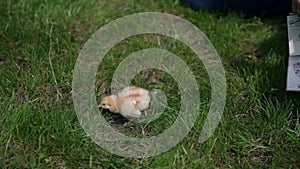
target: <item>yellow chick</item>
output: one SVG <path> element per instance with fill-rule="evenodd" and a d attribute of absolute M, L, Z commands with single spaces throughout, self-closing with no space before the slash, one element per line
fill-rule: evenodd
<path fill-rule="evenodd" d="M 145 89 L 133 86 L 129 87 L 127 87 L 121 91 L 118 95 L 111 95 L 103 98 L 98 107 L 106 109 L 108 109 L 113 112 L 118 113 L 119 113 L 124 117 L 132 121 L 139 119 L 141 115 L 141 111 L 145 111 L 149 106 L 150 100 L 149 91 Z"/>

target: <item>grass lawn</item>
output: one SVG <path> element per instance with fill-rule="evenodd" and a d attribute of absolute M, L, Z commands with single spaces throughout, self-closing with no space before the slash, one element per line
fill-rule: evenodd
<path fill-rule="evenodd" d="M 109 1 L 81 0 L 73 1 L 45 0 L 40 2 L 26 0 L 20 1 L 11 0 L 1 2 L 0 15 L 0 121 L 1 128 L 0 143 L 0 167 L 5 168 L 300 168 L 300 132 L 299 93 L 285 92 L 287 56 L 287 34 L 285 18 L 270 18 L 246 17 L 239 13 L 232 12 L 225 14 L 194 11 L 177 0 L 156 1 L 116 0 Z M 210 85 L 208 75 L 202 63 L 190 49 L 180 42 L 170 38 L 153 35 L 141 35 L 128 38 L 113 48 L 99 65 L 95 87 L 98 101 L 110 91 L 110 84 L 114 71 L 121 61 L 131 53 L 143 49 L 153 47 L 164 49 L 173 52 L 186 62 L 195 75 L 201 96 L 200 110 L 205 116 L 199 116 L 192 130 L 177 146 L 160 155 L 143 159 L 121 157 L 110 153 L 98 146 L 89 138 L 80 125 L 75 112 L 72 99 L 72 83 L 73 69 L 80 50 L 93 33 L 107 23 L 122 16 L 145 11 L 170 13 L 188 20 L 204 32 L 211 41 L 219 54 L 226 72 L 227 88 L 227 97 L 225 109 L 221 122 L 211 137 L 203 144 L 198 143 L 198 139 L 210 102 Z M 161 71 L 148 70 L 142 72 L 133 79 L 132 84 L 150 89 L 159 89 L 165 92 L 168 99 L 167 107 L 161 117 L 147 125 L 134 123 L 127 127 L 123 126 L 124 119 L 118 115 L 103 112 L 107 120 L 115 120 L 114 128 L 127 135 L 141 137 L 153 136 L 164 131 L 174 122 L 180 107 L 180 98 L 176 81 L 169 75 Z"/>

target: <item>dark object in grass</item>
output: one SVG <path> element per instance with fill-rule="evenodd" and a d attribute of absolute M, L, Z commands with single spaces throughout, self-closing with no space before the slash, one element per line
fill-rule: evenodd
<path fill-rule="evenodd" d="M 218 11 L 223 12 L 227 12 L 231 10 L 244 12 L 246 14 L 264 16 L 269 16 L 286 15 L 292 11 L 292 1 L 290 0 L 237 0 L 184 0 L 182 1 L 188 4 L 193 8 L 199 10 Z"/>

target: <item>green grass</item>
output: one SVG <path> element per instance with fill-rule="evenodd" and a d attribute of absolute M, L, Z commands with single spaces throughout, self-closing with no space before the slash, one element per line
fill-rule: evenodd
<path fill-rule="evenodd" d="M 122 1 L 87 1 L 79 0 L 74 2 L 45 0 L 39 2 L 9 0 L 1 3 L 0 11 L 0 122 L 1 126 L 0 147 L 0 166 L 4 168 L 217 168 L 299 168 L 300 154 L 300 132 L 299 93 L 285 92 L 287 49 L 285 18 L 270 18 L 246 17 L 241 14 L 232 12 L 227 14 L 213 13 L 195 11 L 177 1 L 136 1 L 132 0 Z M 80 50 L 86 41 L 94 32 L 107 23 L 122 16 L 143 11 L 152 11 L 169 13 L 185 18 L 200 28 L 209 38 L 221 57 L 226 72 L 227 84 L 227 99 L 223 118 L 213 135 L 203 144 L 197 143 L 204 117 L 200 116 L 189 135 L 175 147 L 163 154 L 153 157 L 141 159 L 126 158 L 114 155 L 96 145 L 81 128 L 74 109 L 71 94 L 73 69 Z M 196 76 L 202 103 L 200 107 L 201 112 L 207 113 L 210 99 L 210 86 L 207 73 L 201 62 L 190 49 L 181 43 L 170 38 L 153 35 L 141 35 L 126 39 L 109 52 L 99 67 L 96 85 L 98 100 L 109 91 L 110 81 L 117 66 L 128 54 L 145 48 L 154 47 L 165 49 L 176 54 L 185 61 Z M 180 106 L 177 83 L 169 75 L 157 70 L 142 71 L 133 81 L 133 84 L 151 89 L 157 88 L 163 90 L 169 99 L 167 107 L 161 118 L 146 125 L 133 123 L 130 127 L 123 127 L 122 123 L 113 125 L 118 131 L 134 136 L 143 137 L 160 133 L 173 123 Z M 124 121 L 120 116 L 104 113 L 107 119 Z"/>

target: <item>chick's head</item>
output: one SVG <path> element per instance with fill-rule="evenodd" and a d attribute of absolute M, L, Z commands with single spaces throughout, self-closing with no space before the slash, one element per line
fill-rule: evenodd
<path fill-rule="evenodd" d="M 116 103 L 117 105 L 116 101 L 117 103 L 117 99 L 116 97 L 118 96 L 112 95 L 110 96 L 104 97 L 98 106 L 99 107 L 104 109 L 108 109 L 113 112 L 118 112 L 118 109 Z"/>

